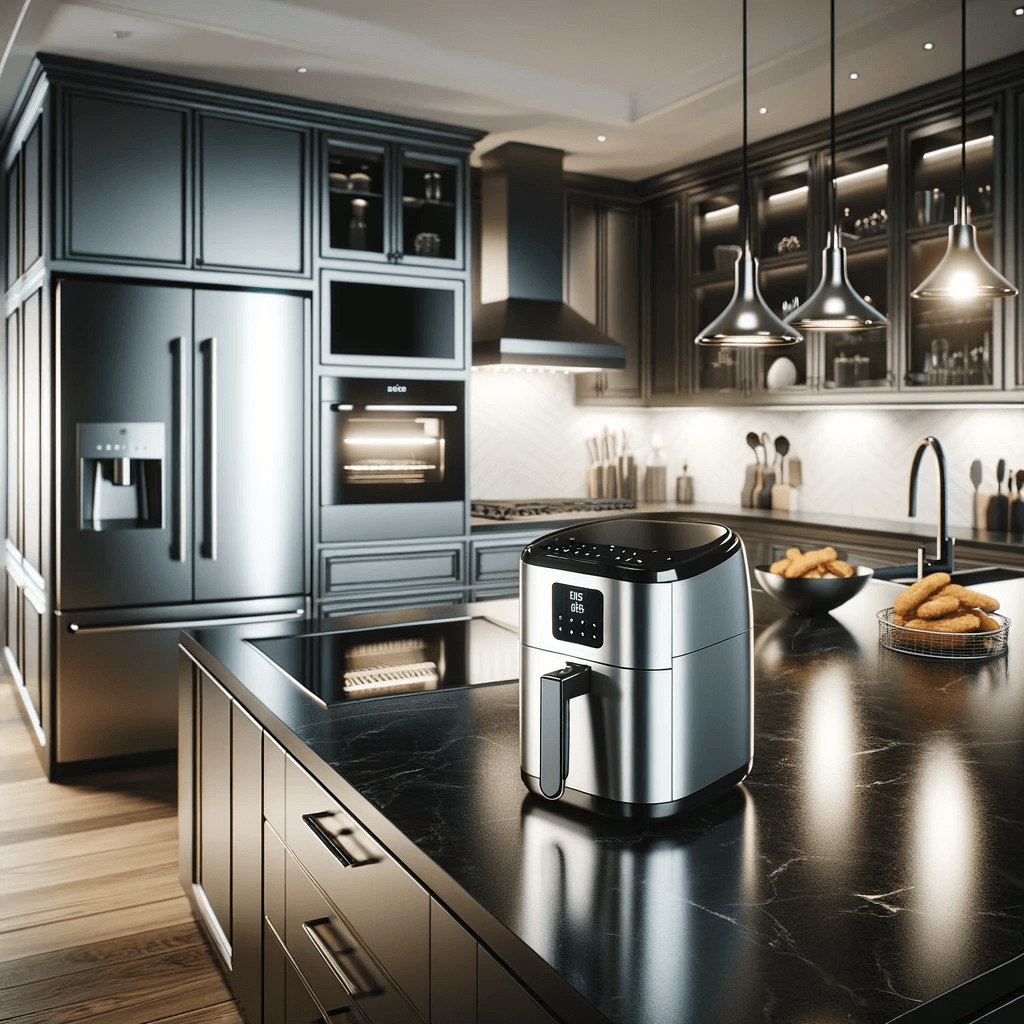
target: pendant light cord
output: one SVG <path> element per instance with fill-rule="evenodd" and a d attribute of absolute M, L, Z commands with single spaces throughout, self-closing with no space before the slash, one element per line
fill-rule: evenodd
<path fill-rule="evenodd" d="M 837 247 L 840 243 L 840 235 L 838 229 L 837 187 L 836 180 L 836 75 L 835 71 L 836 57 L 836 1 L 832 0 L 831 7 L 831 50 L 830 54 L 831 82 L 830 146 L 830 173 L 831 217 L 832 245 Z"/>
<path fill-rule="evenodd" d="M 961 153 L 961 186 L 962 208 L 962 221 L 966 223 L 967 211 L 967 183 L 966 160 L 967 130 L 967 108 L 966 89 L 967 67 L 966 14 L 967 5 L 966 0 L 961 0 L 961 134 L 962 138 Z"/>
<path fill-rule="evenodd" d="M 751 234 L 748 154 L 748 23 L 747 0 L 743 0 L 742 8 L 743 12 L 743 167 L 742 176 L 744 223 L 744 233 L 746 249 L 750 252 Z"/>

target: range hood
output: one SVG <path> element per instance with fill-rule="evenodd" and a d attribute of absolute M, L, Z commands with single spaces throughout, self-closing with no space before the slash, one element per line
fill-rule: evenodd
<path fill-rule="evenodd" d="M 512 142 L 498 147 L 482 156 L 481 201 L 481 303 L 473 318 L 473 365 L 484 368 L 538 368 L 576 372 L 624 368 L 626 350 L 562 301 L 564 205 L 562 179 L 563 150 Z"/>

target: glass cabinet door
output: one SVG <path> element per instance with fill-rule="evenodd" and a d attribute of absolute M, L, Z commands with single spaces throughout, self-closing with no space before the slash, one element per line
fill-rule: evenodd
<path fill-rule="evenodd" d="M 905 383 L 911 387 L 985 387 L 994 384 L 993 300 L 959 302 L 947 299 L 909 299 Z M 908 211 L 908 293 L 931 273 L 946 251 L 949 227 L 961 186 L 961 129 L 959 120 L 952 119 L 919 132 L 910 141 L 911 202 Z M 974 116 L 967 124 L 967 199 L 970 218 L 977 228 L 978 247 L 986 259 L 993 262 L 993 210 L 998 201 L 993 174 L 994 141 L 992 116 Z"/>
<path fill-rule="evenodd" d="M 889 313 L 888 284 L 892 227 L 888 214 L 890 173 L 887 147 L 884 143 L 851 153 L 836 154 L 837 211 L 843 244 L 846 248 L 849 280 L 859 295 L 886 317 Z M 824 388 L 887 387 L 893 384 L 889 364 L 888 326 L 876 330 L 852 332 L 823 332 L 822 376 Z M 816 288 L 821 270 L 816 267 L 812 279 Z"/>
<path fill-rule="evenodd" d="M 331 140 L 327 142 L 325 194 L 325 248 L 335 256 L 383 260 L 389 252 L 390 216 L 387 199 L 387 162 L 385 149 L 356 146 Z"/>
<path fill-rule="evenodd" d="M 692 206 L 694 250 L 693 263 L 698 275 L 727 273 L 731 279 L 736 258 L 740 255 L 742 244 L 742 226 L 740 218 L 739 187 L 733 185 L 697 200 Z"/>
<path fill-rule="evenodd" d="M 796 344 L 773 349 L 756 349 L 764 358 L 755 368 L 758 374 L 752 383 L 754 388 L 775 392 L 806 388 L 809 383 L 808 352 L 812 334 L 802 332 L 804 338 Z M 781 319 L 797 308 L 809 295 L 807 257 L 779 266 L 762 266 L 760 270 L 760 290 L 767 307 Z"/>
<path fill-rule="evenodd" d="M 400 156 L 401 219 L 398 250 L 404 262 L 436 261 L 462 261 L 461 240 L 462 229 L 459 198 L 461 193 L 460 163 L 433 156 L 403 151 Z"/>
<path fill-rule="evenodd" d="M 758 244 L 755 254 L 762 260 L 785 256 L 807 250 L 809 242 L 809 192 L 807 166 L 802 164 L 793 168 L 773 173 L 760 179 L 757 188 L 757 202 Z"/>

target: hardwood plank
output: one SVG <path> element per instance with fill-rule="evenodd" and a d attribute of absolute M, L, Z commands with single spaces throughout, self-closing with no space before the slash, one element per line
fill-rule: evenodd
<path fill-rule="evenodd" d="M 193 946 L 203 946 L 205 942 L 202 932 L 194 921 L 189 920 L 168 927 L 153 929 L 94 942 L 82 946 L 68 947 L 24 957 L 0 967 L 0 990 L 44 981 L 85 971 L 98 971 L 110 966 L 141 958 L 170 953 Z"/>
<path fill-rule="evenodd" d="M 87 856 L 107 851 L 119 851 L 138 845 L 160 842 L 175 844 L 177 837 L 177 822 L 175 817 L 162 817 L 144 822 L 102 828 L 76 834 L 72 844 L 58 843 L 50 839 L 29 840 L 13 846 L 0 846 L 0 873 L 28 865 L 40 865 L 48 861 L 63 860 L 68 856 L 69 849 L 73 849 L 77 855 Z"/>
<path fill-rule="evenodd" d="M 42 953 L 84 945 L 110 938 L 138 933 L 152 928 L 171 927 L 193 920 L 191 907 L 180 887 L 174 899 L 158 901 L 126 908 L 109 910 L 69 921 L 59 921 L 11 932 L 0 932 L 0 964 Z"/>
<path fill-rule="evenodd" d="M 119 850 L 68 856 L 0 871 L 0 891 L 7 896 L 55 885 L 84 883 L 122 872 L 128 863 L 134 871 L 170 865 L 176 870 L 176 858 L 165 840 L 146 844 L 127 845 Z"/>
<path fill-rule="evenodd" d="M 149 1022 L 149 1024 L 245 1024 L 234 1001 L 230 1001 L 201 1009 Z"/>
<path fill-rule="evenodd" d="M 124 908 L 172 898 L 182 892 L 175 859 L 159 866 L 139 871 L 121 871 L 82 883 L 64 883 L 40 887 L 33 890 L 6 895 L 0 905 L 0 932 L 14 931 L 56 921 L 66 922 L 75 918 L 90 916 L 109 909 Z"/>
<path fill-rule="evenodd" d="M 0 991 L 0 1012 L 4 1019 L 26 1024 L 55 1024 L 83 1020 L 99 1020 L 108 1024 L 145 1024 L 154 1018 L 201 1008 L 230 999 L 230 994 L 211 953 L 204 944 L 108 967 L 101 971 L 63 976 Z"/>

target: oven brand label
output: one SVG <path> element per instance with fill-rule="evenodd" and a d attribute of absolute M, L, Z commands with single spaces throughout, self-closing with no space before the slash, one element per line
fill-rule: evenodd
<path fill-rule="evenodd" d="M 400 384 L 391 384 L 393 385 L 388 385 L 386 389 L 388 393 L 407 393 L 407 386 Z"/>

